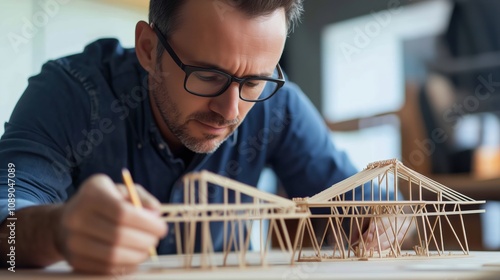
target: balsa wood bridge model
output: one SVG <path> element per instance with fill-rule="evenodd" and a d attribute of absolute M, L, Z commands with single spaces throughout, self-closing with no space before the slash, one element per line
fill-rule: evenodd
<path fill-rule="evenodd" d="M 411 258 L 446 257 L 469 255 L 469 249 L 463 215 L 485 212 L 476 205 L 486 202 L 473 200 L 408 168 L 395 159 L 370 163 L 366 169 L 336 184 L 312 197 L 288 199 L 260 191 L 256 188 L 207 171 L 189 174 L 184 177 L 184 204 L 163 204 L 164 221 L 172 224 L 176 240 L 177 253 L 184 256 L 184 267 L 198 266 L 205 268 L 228 264 L 228 256 L 233 255 L 240 267 L 246 266 L 246 255 L 252 247 L 260 249 L 260 264 L 264 266 L 273 234 L 281 249 L 291 255 L 291 261 L 321 261 Z M 214 246 L 211 227 L 215 223 L 223 227 L 223 258 L 218 263 L 214 258 Z M 298 219 L 297 231 L 293 241 L 284 223 L 288 219 Z M 209 188 L 222 192 L 223 201 L 208 203 Z M 357 238 L 355 233 L 364 232 L 368 229 L 374 232 L 370 248 L 363 238 Z M 253 227 L 259 228 L 260 244 L 250 244 L 250 233 Z M 193 262 L 197 232 L 200 236 L 198 263 Z M 459 251 L 445 251 L 449 242 L 459 245 Z M 460 223 L 454 224 L 448 219 L 452 215 L 460 216 Z M 446 228 L 452 232 L 453 236 L 444 236 L 442 231 Z M 389 242 L 389 248 L 384 250 L 383 242 Z M 313 248 L 304 248 L 306 240 Z M 407 252 L 401 248 L 414 248 Z M 402 192 L 408 194 L 404 199 Z M 322 223 L 315 222 L 322 219 Z M 324 225 L 318 228 L 317 224 Z"/>

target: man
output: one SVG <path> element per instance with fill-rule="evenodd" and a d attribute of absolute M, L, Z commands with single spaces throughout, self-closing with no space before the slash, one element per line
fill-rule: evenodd
<path fill-rule="evenodd" d="M 155 246 L 160 254 L 175 253 L 174 237 L 158 214 L 160 203 L 182 202 L 182 185 L 179 179 L 188 172 L 206 169 L 254 186 L 266 164 L 273 168 L 290 197 L 311 196 L 356 172 L 346 156 L 335 149 L 320 116 L 297 86 L 289 82 L 283 83 L 284 77 L 278 62 L 289 30 L 301 12 L 301 0 L 196 1 L 150 0 L 150 23 L 138 22 L 136 29 L 136 46 L 134 50 L 124 50 L 116 40 L 100 40 L 88 46 L 83 53 L 49 62 L 43 68 L 39 75 L 30 79 L 29 86 L 12 114 L 0 143 L 1 220 L 1 233 L 7 233 L 7 167 L 9 163 L 15 164 L 16 263 L 25 266 L 45 266 L 64 259 L 78 271 L 96 273 L 109 273 L 118 269 L 130 271 L 147 258 L 150 247 Z M 145 211 L 133 208 L 121 184 L 120 171 L 124 166 L 129 168 L 135 180 L 146 189 L 139 188 Z M 223 195 L 213 188 L 208 200 L 215 203 Z M 6 242 L 0 242 L 3 253 L 8 248 Z M 223 244 L 215 242 L 219 250 Z"/>

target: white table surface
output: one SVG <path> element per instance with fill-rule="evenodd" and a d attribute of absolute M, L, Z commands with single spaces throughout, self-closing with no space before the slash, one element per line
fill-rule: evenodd
<path fill-rule="evenodd" d="M 203 269 L 197 268 L 189 270 L 178 268 L 181 263 L 181 258 L 174 256 L 160 256 L 160 263 L 144 262 L 136 273 L 128 275 L 101 276 L 79 275 L 72 272 L 70 267 L 64 262 L 58 263 L 45 269 L 34 270 L 24 269 L 16 269 L 15 273 L 10 272 L 4 267 L 0 273 L 0 279 L 94 279 L 132 280 L 139 279 L 249 279 L 368 279 L 437 279 L 443 280 L 462 279 L 500 279 L 500 252 L 471 252 L 469 256 L 449 258 L 431 258 L 413 259 L 353 261 L 315 262 L 297 263 L 291 266 L 287 256 L 279 252 L 271 252 L 268 257 L 268 267 L 254 266 L 248 266 L 242 270 L 238 266 L 226 267 L 219 267 L 215 269 Z M 256 257 L 255 253 L 249 253 L 248 260 Z M 234 254 L 229 258 L 235 258 Z"/>

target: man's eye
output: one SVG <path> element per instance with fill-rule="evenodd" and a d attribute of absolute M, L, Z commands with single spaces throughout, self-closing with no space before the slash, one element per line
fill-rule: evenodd
<path fill-rule="evenodd" d="M 263 82 L 257 81 L 248 81 L 250 82 L 246 82 L 245 85 L 245 86 L 250 87 L 256 87 L 260 86 Z"/>
<path fill-rule="evenodd" d="M 223 78 L 221 76 L 217 75 L 206 74 L 200 73 L 195 73 L 196 77 L 201 80 L 204 81 L 208 81 L 210 82 L 215 81 L 219 81 Z"/>

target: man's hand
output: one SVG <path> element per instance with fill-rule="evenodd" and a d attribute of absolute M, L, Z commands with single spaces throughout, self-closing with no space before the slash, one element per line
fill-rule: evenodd
<path fill-rule="evenodd" d="M 166 223 L 161 220 L 159 213 L 160 204 L 157 199 L 147 192 L 141 187 L 137 186 L 138 193 L 145 209 L 137 209 L 129 200 L 127 191 L 123 185 L 116 186 L 109 177 L 102 175 L 94 175 L 85 181 L 81 186 L 77 194 L 64 205 L 61 209 L 59 228 L 56 233 L 56 247 L 72 267 L 78 272 L 106 274 L 118 273 L 127 273 L 136 269 L 137 265 L 148 258 L 149 248 L 154 247 L 158 244 L 159 239 L 166 235 L 167 231 Z"/>
<path fill-rule="evenodd" d="M 359 232 L 356 225 L 353 225 L 353 235 L 352 242 L 357 246 L 363 246 L 367 252 L 371 249 L 375 251 L 379 251 L 379 243 L 380 245 L 380 250 L 383 251 L 392 247 L 396 239 L 397 239 L 399 243 L 403 241 L 403 238 L 407 237 L 411 234 L 410 223 L 410 219 L 390 217 L 392 218 L 383 217 L 372 220 L 368 219 L 366 224 L 363 227 L 362 241 L 359 237 Z M 376 238 L 378 234 L 379 238 Z"/>

